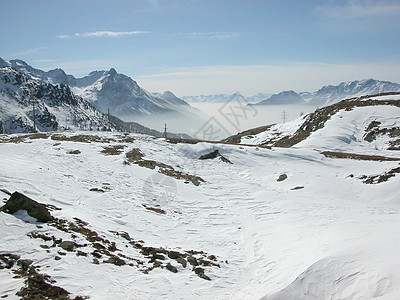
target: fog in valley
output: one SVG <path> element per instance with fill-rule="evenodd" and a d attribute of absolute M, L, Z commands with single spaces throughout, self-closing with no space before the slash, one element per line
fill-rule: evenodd
<path fill-rule="evenodd" d="M 154 116 L 147 116 L 137 117 L 132 120 L 150 128 L 164 132 L 164 125 L 167 124 L 167 131 L 175 133 L 185 133 L 195 138 L 209 140 L 220 140 L 242 131 L 257 127 L 262 126 L 290 121 L 313 111 L 317 108 L 310 105 L 275 105 L 253 106 L 246 106 L 235 103 L 213 103 L 208 102 L 204 103 L 190 103 L 190 105 L 198 109 L 201 113 L 203 120 L 186 117 L 178 116 L 175 114 L 165 114 Z"/>
<path fill-rule="evenodd" d="M 185 133 L 197 139 L 214 140 L 219 140 L 238 133 L 242 131 L 261 126 L 291 121 L 303 115 L 314 111 L 316 107 L 309 105 L 283 105 L 245 106 L 241 106 L 236 103 L 214 103 L 206 102 L 204 103 L 190 103 L 190 105 L 198 109 L 200 118 L 191 118 L 187 116 L 179 116 L 173 113 L 169 114 L 160 114 L 156 116 L 144 116 L 136 117 L 130 121 L 137 122 L 147 127 L 163 132 L 165 124 L 167 124 L 167 132 L 180 133 Z"/>

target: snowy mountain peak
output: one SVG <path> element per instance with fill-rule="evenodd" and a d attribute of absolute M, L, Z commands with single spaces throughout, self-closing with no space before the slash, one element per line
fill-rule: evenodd
<path fill-rule="evenodd" d="M 257 103 L 257 105 L 270 105 L 291 104 L 304 104 L 305 102 L 303 98 L 293 90 L 288 90 L 290 91 L 284 91 L 273 95 L 269 98 Z"/>
<path fill-rule="evenodd" d="M 387 81 L 381 81 L 370 78 L 369 79 L 357 80 L 353 81 L 343 82 L 336 86 L 331 85 L 325 86 L 313 93 L 309 103 L 315 105 L 321 105 L 323 106 L 335 103 L 346 98 L 355 97 L 366 95 L 371 95 L 388 92 L 395 92 L 400 91 L 400 84 Z"/>
<path fill-rule="evenodd" d="M 9 63 L 0 57 L 0 68 L 7 67 L 11 66 L 10 65 Z"/>
<path fill-rule="evenodd" d="M 108 71 L 108 75 L 109 73 L 112 77 L 113 76 L 117 75 L 117 71 L 113 68 L 112 68 Z"/>

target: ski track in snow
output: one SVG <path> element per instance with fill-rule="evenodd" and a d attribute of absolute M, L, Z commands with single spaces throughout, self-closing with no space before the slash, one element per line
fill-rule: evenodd
<path fill-rule="evenodd" d="M 197 187 L 176 179 L 177 196 L 162 207 L 168 214 L 162 215 L 146 210 L 143 206 L 148 200 L 143 188 L 147 178 L 156 172 L 136 165 L 123 165 L 124 155 L 106 156 L 99 152 L 109 144 L 97 143 L 78 143 L 63 141 L 58 145 L 50 139 L 29 141 L 18 144 L 0 144 L 1 169 L 0 174 L 0 187 L 12 191 L 19 191 L 40 202 L 52 204 L 62 209 L 51 214 L 70 220 L 77 217 L 89 223 L 95 231 L 111 240 L 117 239 L 110 230 L 127 232 L 136 240 L 142 240 L 148 245 L 164 247 L 168 249 L 200 250 L 217 255 L 221 268 L 207 268 L 206 273 L 212 280 L 207 282 L 179 265 L 176 275 L 164 269 L 155 269 L 146 275 L 131 267 L 108 264 L 94 265 L 85 258 L 71 255 L 54 262 L 55 252 L 36 251 L 42 242 L 25 236 L 37 227 L 0 212 L 1 234 L 0 252 L 15 252 L 34 261 L 61 286 L 74 294 L 87 295 L 94 299 L 124 298 L 129 299 L 261 299 L 288 299 L 300 291 L 304 299 L 360 299 L 400 294 L 400 277 L 398 271 L 390 268 L 400 263 L 397 253 L 400 228 L 398 192 L 399 176 L 379 185 L 365 185 L 356 176 L 377 174 L 396 166 L 399 162 L 377 162 L 327 159 L 317 151 L 309 150 L 310 145 L 318 146 L 311 135 L 307 145 L 300 145 L 292 149 L 260 149 L 252 147 L 200 143 L 195 145 L 174 145 L 158 139 L 147 140 L 136 134 L 136 140 L 125 147 L 124 151 L 139 147 L 148 159 L 163 162 L 179 170 L 202 177 L 206 182 Z M 23 284 L 22 280 L 12 279 L 7 270 L 0 270 L 0 291 L 11 299 Z M 234 163 L 226 164 L 217 159 L 200 161 L 195 158 L 216 148 Z M 70 236 L 51 227 L 44 227 L 43 231 L 53 234 Z M 92 188 L 110 187 L 103 193 L 88 191 Z M 285 173 L 289 178 L 277 183 L 279 175 Z M 135 250 L 127 249 L 128 256 L 137 257 Z M 66 153 L 77 148 L 81 153 L 76 155 Z M 124 245 L 121 240 L 117 240 L 118 248 L 123 249 Z"/>

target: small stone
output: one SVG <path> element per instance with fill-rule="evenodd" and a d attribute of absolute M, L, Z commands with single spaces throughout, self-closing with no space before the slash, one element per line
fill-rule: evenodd
<path fill-rule="evenodd" d="M 71 251 L 76 247 L 76 243 L 72 241 L 62 241 L 58 246 L 65 250 L 66 251 Z"/>
<path fill-rule="evenodd" d="M 204 274 L 204 269 L 200 267 L 195 268 L 194 270 L 197 275 L 202 274 Z"/>
<path fill-rule="evenodd" d="M 209 260 L 213 260 L 216 261 L 217 259 L 215 255 L 209 255 L 208 258 Z"/>
<path fill-rule="evenodd" d="M 61 260 L 61 257 L 57 256 L 54 257 L 54 258 L 56 261 Z"/>
<path fill-rule="evenodd" d="M 187 259 L 187 260 L 190 264 L 194 266 L 198 266 L 199 264 L 196 258 L 192 256 L 189 256 Z"/>
<path fill-rule="evenodd" d="M 283 181 L 287 179 L 287 175 L 284 173 L 280 175 L 279 176 L 277 180 L 279 182 Z"/>
<path fill-rule="evenodd" d="M 304 186 L 297 186 L 291 189 L 292 190 L 299 190 L 304 188 Z"/>
<path fill-rule="evenodd" d="M 182 255 L 178 252 L 176 251 L 169 251 L 168 256 L 168 257 L 172 259 L 176 259 Z"/>
<path fill-rule="evenodd" d="M 187 261 L 182 257 L 178 257 L 176 260 L 177 262 L 181 264 L 185 269 L 187 265 Z"/>
<path fill-rule="evenodd" d="M 169 263 L 166 265 L 166 268 L 170 271 L 174 273 L 177 273 L 178 272 L 177 268 L 173 266 Z"/>
<path fill-rule="evenodd" d="M 33 262 L 32 260 L 28 259 L 21 259 L 17 261 L 17 265 L 21 267 L 22 269 L 26 271 Z"/>
<path fill-rule="evenodd" d="M 91 188 L 89 191 L 99 192 L 104 193 L 105 191 L 103 189 L 99 188 Z"/>

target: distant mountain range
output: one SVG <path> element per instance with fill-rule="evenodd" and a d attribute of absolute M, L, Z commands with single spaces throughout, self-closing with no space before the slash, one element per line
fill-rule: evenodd
<path fill-rule="evenodd" d="M 302 92 L 298 93 L 292 90 L 286 91 L 271 95 L 272 94 L 259 93 L 246 99 L 249 104 L 262 105 L 274 105 L 297 104 L 309 104 L 317 107 L 321 107 L 336 103 L 344 99 L 366 95 L 371 95 L 389 92 L 396 92 L 400 91 L 400 84 L 386 81 L 381 81 L 373 79 L 364 79 L 366 80 L 343 82 L 336 86 L 332 85 L 325 86 L 314 92 Z M 188 96 L 182 97 L 185 101 L 196 103 L 203 102 L 226 103 L 235 95 L 225 94 L 214 95 Z"/>
<path fill-rule="evenodd" d="M 182 99 L 190 103 L 206 103 L 204 102 L 213 103 L 223 103 L 227 102 L 233 98 L 234 98 L 236 94 L 218 94 L 214 95 L 210 95 L 188 96 L 183 96 Z M 246 97 L 246 101 L 250 103 L 255 103 L 265 99 L 271 96 L 271 94 L 263 93 L 259 93 L 250 97 Z"/>
<path fill-rule="evenodd" d="M 7 133 L 32 132 L 35 126 L 37 131 L 50 131 L 64 129 L 106 130 L 112 129 L 138 132 L 162 137 L 162 132 L 150 129 L 135 122 L 123 121 L 114 116 L 116 115 L 133 116 L 141 113 L 146 114 L 155 114 L 159 112 L 174 112 L 174 109 L 190 107 L 187 103 L 179 99 L 174 99 L 172 93 L 165 93 L 166 99 L 157 97 L 143 90 L 130 78 L 116 72 L 113 68 L 109 71 L 96 71 L 83 78 L 76 78 L 71 75 L 67 75 L 63 70 L 57 69 L 46 72 L 32 67 L 20 60 L 6 61 L 0 58 L 0 120 L 2 124 L 0 131 Z M 188 109 L 185 114 L 179 111 L 175 114 L 186 117 L 191 113 Z M 173 135 L 177 137 L 182 137 L 182 135 Z M 110 109 L 110 117 L 107 110 Z"/>

